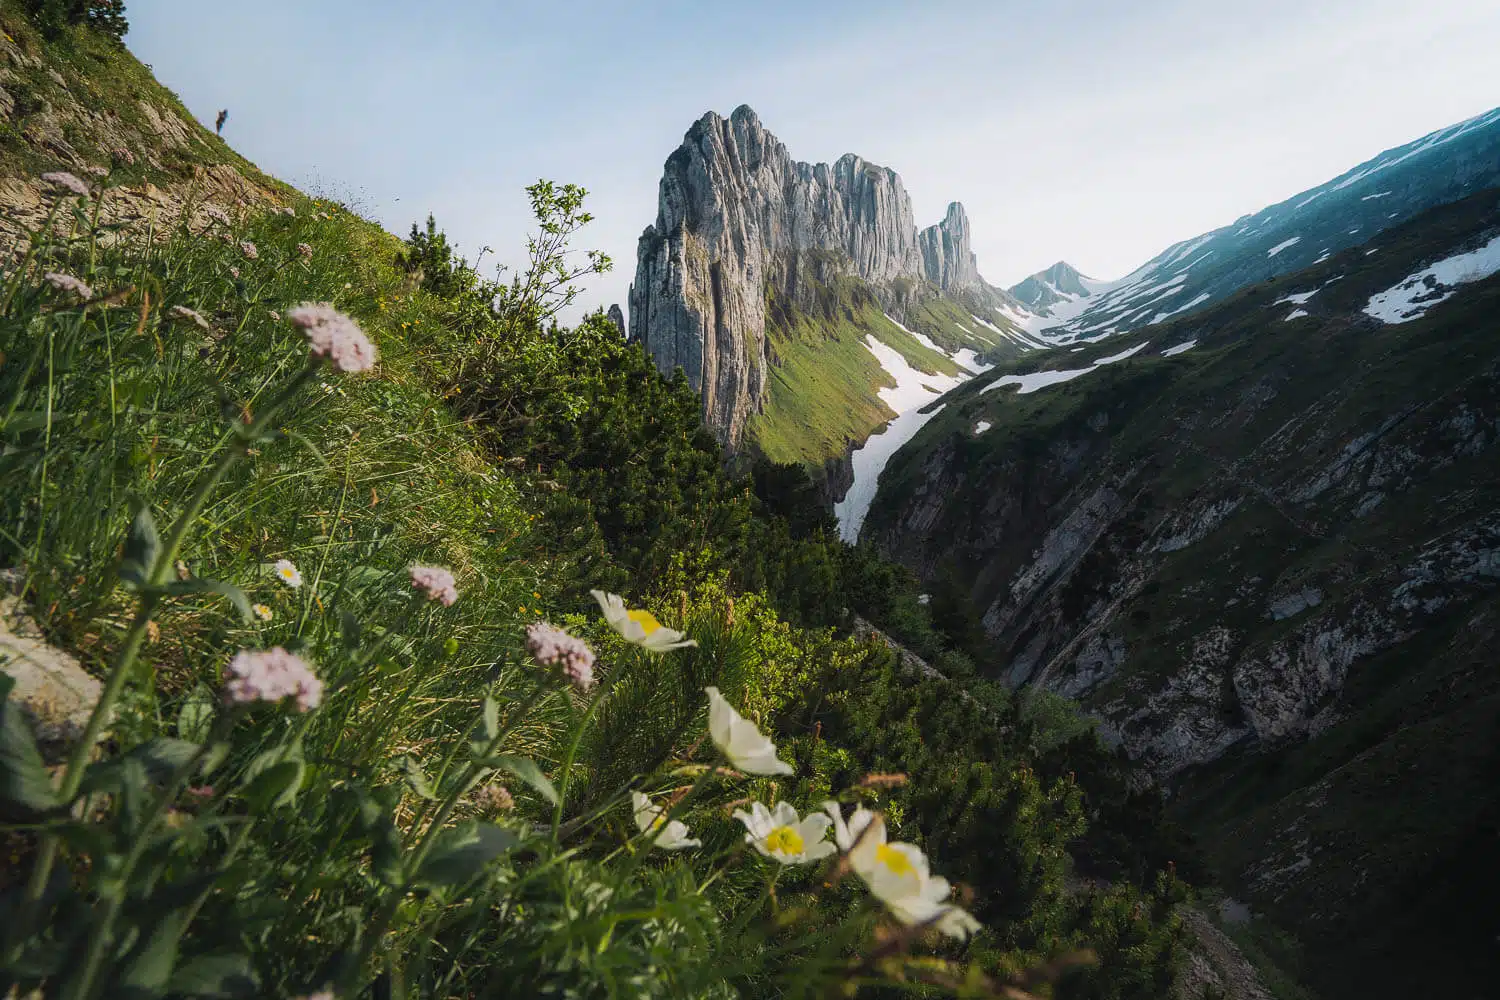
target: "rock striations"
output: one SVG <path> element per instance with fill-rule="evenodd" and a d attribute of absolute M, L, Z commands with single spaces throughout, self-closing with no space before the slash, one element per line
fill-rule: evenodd
<path fill-rule="evenodd" d="M 865 281 L 889 313 L 898 317 L 914 295 L 968 292 L 983 295 L 1003 295 L 979 279 L 962 205 L 950 205 L 944 222 L 918 233 L 907 192 L 896 172 L 849 153 L 832 164 L 796 162 L 748 106 L 741 106 L 726 119 L 710 111 L 694 124 L 664 166 L 656 224 L 646 228 L 639 241 L 637 271 L 629 296 L 630 336 L 643 342 L 663 372 L 680 366 L 703 398 L 706 423 L 731 452 L 741 444 L 748 420 L 764 406 L 773 354 L 767 340 L 768 292 L 789 298 L 793 304 L 815 284 L 842 273 Z"/>

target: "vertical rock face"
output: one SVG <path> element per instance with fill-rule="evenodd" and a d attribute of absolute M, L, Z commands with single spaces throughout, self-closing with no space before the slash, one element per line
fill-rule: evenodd
<path fill-rule="evenodd" d="M 623 337 L 628 333 L 628 329 L 623 312 L 618 304 L 612 304 L 609 308 L 606 315 L 608 320 L 615 325 L 620 332 Z"/>
<path fill-rule="evenodd" d="M 983 282 L 978 273 L 976 258 L 971 248 L 969 223 L 962 205 L 956 202 L 949 204 L 944 221 L 921 231 L 918 238 L 925 277 L 946 292 L 957 292 L 982 287 Z"/>
<path fill-rule="evenodd" d="M 680 365 L 703 398 L 706 423 L 730 451 L 739 445 L 750 417 L 764 406 L 769 360 L 766 340 L 767 290 L 797 299 L 800 274 L 809 271 L 821 279 L 841 272 L 865 280 L 878 295 L 899 278 L 943 287 L 978 280 L 962 206 L 953 204 L 945 221 L 918 236 L 908 195 L 896 173 L 848 153 L 832 165 L 795 162 L 749 107 L 741 106 L 726 119 L 708 112 L 688 130 L 681 146 L 668 158 L 660 185 L 658 220 L 640 236 L 636 276 L 629 295 L 631 338 L 641 340 L 664 373 Z"/>

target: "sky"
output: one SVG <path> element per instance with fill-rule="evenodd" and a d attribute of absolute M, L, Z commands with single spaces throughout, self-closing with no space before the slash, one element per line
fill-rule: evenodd
<path fill-rule="evenodd" d="M 129 46 L 210 128 L 218 108 L 229 110 L 224 138 L 264 170 L 315 194 L 339 197 L 400 235 L 429 212 L 471 258 L 487 245 L 486 265 L 520 263 L 531 219 L 524 187 L 540 178 L 581 184 L 595 218 L 574 245 L 610 253 L 615 269 L 588 282 L 578 307 L 625 306 L 639 234 L 655 217 L 661 166 L 696 118 L 748 103 L 797 160 L 831 162 L 847 151 L 897 170 L 909 191 L 919 227 L 939 221 L 951 200 L 968 210 L 981 275 L 1005 287 L 1061 259 L 1103 280 L 1121 277 L 1168 246 L 1312 187 L 1393 146 L 1500 105 L 1500 4 L 1490 0 L 1061 0 L 856 0 L 721 2 L 717 0 L 574 0 L 566 5 L 435 0 L 128 0 Z"/>

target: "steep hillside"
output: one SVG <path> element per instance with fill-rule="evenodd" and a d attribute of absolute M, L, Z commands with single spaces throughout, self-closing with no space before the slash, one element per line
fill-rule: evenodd
<path fill-rule="evenodd" d="M 923 604 L 909 574 L 837 541 L 802 476 L 758 465 L 755 478 L 730 476 L 686 379 L 667 378 L 600 313 L 569 329 L 552 322 L 566 295 L 546 292 L 584 218 L 579 189 L 540 181 L 529 189 L 548 248 L 514 286 L 488 282 L 458 259 L 436 226 L 403 242 L 337 205 L 296 196 L 287 213 L 226 204 L 164 228 L 96 226 L 99 210 L 144 181 L 107 172 L 41 189 L 68 229 L 39 233 L 0 265 L 0 561 L 4 626 L 24 607 L 24 644 L 0 636 L 0 997 L 566 996 L 816 998 L 867 990 L 1015 997 L 1023 987 L 1065 1000 L 1158 1000 L 1174 976 L 1183 932 L 1175 913 L 1194 854 L 1160 807 L 1059 699 L 1016 700 L 1000 687 L 952 680 L 973 668 L 959 646 L 973 626 L 953 609 Z M 874 869 L 827 837 L 829 801 L 879 810 L 887 868 L 921 874 L 873 896 Z M 943 668 L 915 672 L 882 644 L 844 630 L 854 609 Z M 99 41 L 79 29 L 34 48 L 47 79 Z M 33 721 L 75 744 L 50 772 L 32 741 Z M 150 76 L 123 49 L 98 47 L 100 73 Z M 36 671 L 65 661 L 96 683 L 40 686 Z M 806 817 L 766 829 L 760 812 Z M 23 163 L 28 176 L 73 162 Z M 1111 881 L 1083 885 L 1075 865 Z"/>
<path fill-rule="evenodd" d="M 1308 267 L 1435 207 L 1500 183 L 1500 112 L 1499 108 L 1382 153 L 1323 184 L 1215 230 L 1173 245 L 1124 278 L 1110 282 L 1078 281 L 1077 273 L 1063 264 L 1033 276 L 1010 290 L 1035 313 L 1026 325 L 1052 342 L 1065 343 L 1123 333 L 1206 307 L 1248 286 Z"/>
<path fill-rule="evenodd" d="M 1482 995 L 1494 980 L 1493 950 L 1460 900 L 1459 884 L 1494 885 L 1500 681 L 1493 668 L 1500 586 L 1500 276 L 1500 188 L 1426 213 L 1307 269 L 1249 287 L 1216 307 L 1097 346 L 1061 350 L 989 373 L 944 397 L 944 408 L 889 465 L 863 536 L 930 579 L 957 578 L 980 609 L 1006 681 L 1076 696 L 1102 720 L 1102 730 L 1175 789 L 1174 810 L 1200 834 L 1229 889 L 1303 940 L 1306 978 L 1326 996 Z M 1429 969 L 1420 943 L 1472 941 L 1471 958 Z"/>
<path fill-rule="evenodd" d="M 630 292 L 630 330 L 666 373 L 680 366 L 703 398 L 705 422 L 731 453 L 747 445 L 775 461 L 803 463 L 819 470 L 897 414 L 880 389 L 900 389 L 897 371 L 907 365 L 940 381 L 968 375 L 975 355 L 1014 356 L 1029 347 L 1011 314 L 1020 304 L 979 277 L 971 245 L 968 220 L 960 204 L 951 204 L 943 221 L 919 231 L 913 221 L 910 200 L 896 173 L 850 154 L 831 165 L 796 162 L 747 106 L 725 119 L 711 112 L 695 123 L 665 165 L 657 220 L 640 238 L 636 276 Z M 901 360 L 882 355 L 882 344 Z"/>
<path fill-rule="evenodd" d="M 197 122 L 180 101 L 122 48 L 99 33 L 80 29 L 70 33 L 67 45 L 47 46 L 17 0 L 0 0 L 0 245 L 15 247 L 17 239 L 44 223 L 51 202 L 50 186 L 40 179 L 40 173 L 62 169 L 94 183 L 96 171 L 109 170 L 112 184 L 99 209 L 104 243 L 114 239 L 117 225 L 140 231 L 152 226 L 167 230 L 187 209 L 195 225 L 209 227 L 214 221 L 207 208 L 232 212 L 287 203 L 294 193 L 287 186 L 268 177 Z M 72 226 L 73 219 L 65 218 L 58 227 Z"/>

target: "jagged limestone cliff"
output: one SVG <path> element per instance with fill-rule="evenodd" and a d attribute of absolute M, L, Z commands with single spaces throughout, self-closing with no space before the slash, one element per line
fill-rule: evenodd
<path fill-rule="evenodd" d="M 922 370 L 952 375 L 953 367 L 879 314 L 896 318 L 949 350 L 965 345 L 981 352 L 996 346 L 970 314 L 1009 298 L 981 281 L 970 242 L 968 221 L 960 204 L 950 205 L 944 221 L 918 233 L 908 195 L 896 172 L 849 153 L 831 164 L 796 162 L 749 107 L 741 106 L 726 119 L 709 112 L 693 125 L 664 166 L 657 221 L 640 237 L 636 276 L 630 292 L 630 333 L 644 344 L 664 372 L 680 366 L 703 397 L 706 423 L 731 451 L 741 446 L 753 417 L 766 411 L 773 368 L 788 361 L 775 340 L 810 317 L 824 336 L 840 339 L 840 321 L 856 323 L 842 340 L 858 344 L 864 332 L 888 342 Z M 860 429 L 865 434 L 891 415 L 875 396 L 880 367 L 870 359 L 872 420 Z M 805 450 L 807 459 L 830 458 L 848 442 L 832 439 Z M 952 305 L 952 316 L 938 317 L 931 307 L 940 300 Z"/>

